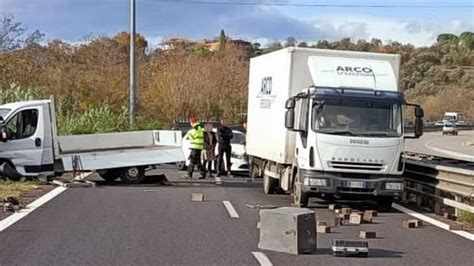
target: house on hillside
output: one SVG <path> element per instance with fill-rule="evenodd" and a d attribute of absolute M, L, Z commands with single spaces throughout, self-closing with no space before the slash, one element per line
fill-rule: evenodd
<path fill-rule="evenodd" d="M 190 40 L 182 38 L 171 38 L 160 43 L 160 46 L 161 44 L 163 50 L 168 50 L 177 48 L 188 49 L 192 49 L 197 43 L 197 42 Z"/>

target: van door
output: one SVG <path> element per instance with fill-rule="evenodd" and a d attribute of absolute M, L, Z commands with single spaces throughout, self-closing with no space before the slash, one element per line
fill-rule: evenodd
<path fill-rule="evenodd" d="M 45 114 L 43 106 L 33 106 L 18 109 L 6 119 L 7 142 L 1 144 L 0 157 L 9 161 L 21 176 L 38 176 L 40 172 L 49 175 L 53 173 L 54 168 L 53 159 L 49 154 L 53 152 L 50 146 L 51 151 L 44 154 L 45 135 L 44 124 L 45 116 L 49 118 L 49 114 Z"/>

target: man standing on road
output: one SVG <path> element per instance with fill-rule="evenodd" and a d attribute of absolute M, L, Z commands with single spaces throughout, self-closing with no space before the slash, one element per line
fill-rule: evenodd
<path fill-rule="evenodd" d="M 223 168 L 224 158 L 225 154 L 226 166 L 226 175 L 230 177 L 231 171 L 230 173 L 231 165 L 231 151 L 232 153 L 231 143 L 230 143 L 233 136 L 232 130 L 228 126 L 227 128 L 227 123 L 226 119 L 221 119 L 220 125 L 217 130 L 218 148 L 218 153 L 217 174 L 219 176 L 222 174 L 221 171 L 224 167 Z"/>
<path fill-rule="evenodd" d="M 188 140 L 190 140 L 190 157 L 189 155 L 190 162 L 188 168 L 187 173 L 184 177 L 188 179 L 192 179 L 193 171 L 194 171 L 194 167 L 196 164 L 198 169 L 201 173 L 201 177 L 198 179 L 204 179 L 206 174 L 205 170 L 201 162 L 201 154 L 204 147 L 204 132 L 200 124 L 195 117 L 191 117 L 189 121 L 192 128 L 188 132 Z"/>
<path fill-rule="evenodd" d="M 212 167 L 213 161 L 214 163 L 216 159 L 215 150 L 217 143 L 217 139 L 216 135 L 213 131 L 213 126 L 209 123 L 207 123 L 204 127 L 204 149 L 202 155 L 203 153 L 204 166 L 203 166 L 206 172 L 206 167 L 209 174 L 209 175 L 212 179 Z"/>

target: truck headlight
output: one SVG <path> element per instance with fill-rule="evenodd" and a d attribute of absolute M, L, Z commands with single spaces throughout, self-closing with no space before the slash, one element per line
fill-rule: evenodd
<path fill-rule="evenodd" d="M 387 182 L 385 185 L 385 189 L 390 190 L 403 190 L 403 183 L 399 182 Z"/>
<path fill-rule="evenodd" d="M 327 182 L 326 179 L 310 178 L 305 178 L 304 183 L 304 185 L 309 186 L 314 186 L 325 187 L 327 186 Z"/>

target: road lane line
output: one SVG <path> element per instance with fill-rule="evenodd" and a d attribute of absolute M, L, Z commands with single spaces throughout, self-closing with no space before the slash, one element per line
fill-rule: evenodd
<path fill-rule="evenodd" d="M 216 184 L 218 185 L 222 185 L 222 181 L 221 177 L 215 177 Z"/>
<path fill-rule="evenodd" d="M 444 154 L 448 156 L 451 156 L 455 158 L 458 157 L 458 158 L 467 159 L 468 161 L 472 161 L 472 155 L 457 152 L 431 146 L 432 143 L 440 141 L 438 140 L 440 139 L 435 139 L 425 143 L 425 147 L 433 151 L 438 152 Z"/>
<path fill-rule="evenodd" d="M 56 187 L 56 188 L 44 195 L 37 199 L 31 203 L 25 208 L 21 209 L 17 212 L 0 221 L 0 232 L 4 231 L 6 229 L 20 220 L 41 206 L 60 194 L 68 189 L 69 188 L 63 187 Z"/>
<path fill-rule="evenodd" d="M 269 259 L 264 253 L 260 252 L 251 252 L 252 254 L 260 264 L 262 266 L 273 266 L 273 265 Z"/>
<path fill-rule="evenodd" d="M 26 208 L 21 209 L 13 214 L 4 219 L 0 221 L 0 233 L 17 222 L 22 219 L 35 210 L 48 202 L 68 189 L 68 188 L 63 186 L 59 186 L 47 193 L 42 196 L 26 206 Z M 88 176 L 93 173 L 87 173 L 83 175 L 84 178 Z"/>
<path fill-rule="evenodd" d="M 422 220 L 435 226 L 453 233 L 468 239 L 472 241 L 474 241 L 474 234 L 465 231 L 457 230 L 450 230 L 450 229 L 449 225 L 439 221 L 432 218 L 416 212 L 412 210 L 399 205 L 393 202 L 392 206 L 393 208 L 405 213 L 418 219 Z"/>
<path fill-rule="evenodd" d="M 230 201 L 223 201 L 223 203 L 231 218 L 239 218 L 239 216 L 235 209 L 231 203 Z"/>

